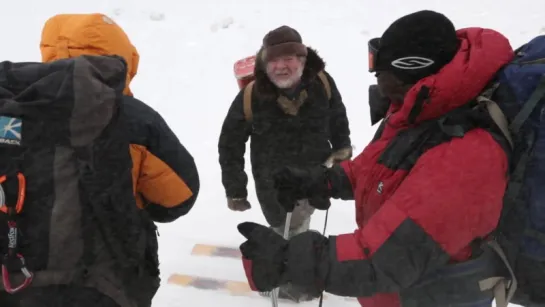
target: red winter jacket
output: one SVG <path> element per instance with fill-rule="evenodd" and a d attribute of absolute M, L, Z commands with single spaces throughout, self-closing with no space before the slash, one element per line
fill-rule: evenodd
<path fill-rule="evenodd" d="M 352 161 L 343 162 L 341 166 L 352 187 L 352 192 L 356 205 L 356 218 L 359 227 L 355 232 L 331 237 L 331 242 L 335 247 L 336 259 L 330 259 L 330 268 L 326 284 L 326 291 L 358 296 L 362 307 L 382 307 L 399 306 L 399 292 L 415 284 L 423 274 L 434 270 L 448 262 L 452 263 L 468 259 L 471 254 L 470 244 L 474 239 L 488 235 L 497 225 L 501 210 L 508 166 L 505 152 L 487 131 L 480 129 L 471 130 L 463 138 L 457 138 L 432 148 L 420 157 L 410 172 L 402 169 L 390 169 L 376 161 L 394 136 L 408 126 L 408 117 L 415 103 L 417 95 L 424 85 L 430 89 L 429 99 L 424 104 L 415 122 L 436 118 L 468 102 L 480 93 L 497 71 L 513 57 L 513 51 L 507 39 L 493 30 L 477 28 L 469 28 L 457 31 L 461 43 L 460 48 L 454 59 L 436 74 L 421 80 L 408 92 L 403 103 L 392 106 L 384 129 L 380 137 L 367 146 L 363 152 Z"/>

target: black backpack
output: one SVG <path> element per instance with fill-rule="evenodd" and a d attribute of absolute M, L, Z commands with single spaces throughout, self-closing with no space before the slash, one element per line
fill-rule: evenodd
<path fill-rule="evenodd" d="M 75 58 L 46 63 L 0 63 L 0 218 L 0 250 L 2 258 L 3 279 L 0 289 L 9 293 L 25 291 L 30 287 L 44 287 L 61 285 L 91 287 L 113 299 L 120 307 L 135 307 L 143 301 L 150 301 L 159 285 L 155 226 L 135 204 L 131 173 L 132 163 L 129 151 L 129 141 L 121 110 L 126 74 L 126 63 L 118 56 L 81 56 Z"/>

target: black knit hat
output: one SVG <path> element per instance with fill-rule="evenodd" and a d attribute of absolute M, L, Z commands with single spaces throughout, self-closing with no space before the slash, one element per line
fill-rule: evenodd
<path fill-rule="evenodd" d="M 385 70 L 390 71 L 402 81 L 408 84 L 413 84 L 423 78 L 436 73 L 454 57 L 459 47 L 459 43 L 454 25 L 446 16 L 433 11 L 423 10 L 402 17 L 391 24 L 381 37 L 376 58 L 376 71 Z"/>
<path fill-rule="evenodd" d="M 263 39 L 262 48 L 262 60 L 265 62 L 279 56 L 289 55 L 306 56 L 307 54 L 307 48 L 302 42 L 301 35 L 293 28 L 286 26 L 282 26 L 267 33 Z"/>

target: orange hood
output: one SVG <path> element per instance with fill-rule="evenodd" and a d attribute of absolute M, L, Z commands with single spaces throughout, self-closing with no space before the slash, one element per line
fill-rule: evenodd
<path fill-rule="evenodd" d="M 139 55 L 136 49 L 132 44 L 123 29 L 107 16 L 98 14 L 64 14 L 56 15 L 47 20 L 42 31 L 40 47 L 43 62 L 47 62 L 84 55 L 117 55 L 123 57 L 127 63 L 128 67 L 126 86 L 124 94 L 133 96 L 128 86 L 138 71 Z"/>

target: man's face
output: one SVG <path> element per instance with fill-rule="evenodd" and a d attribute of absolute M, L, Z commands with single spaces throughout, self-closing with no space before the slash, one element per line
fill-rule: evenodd
<path fill-rule="evenodd" d="M 306 58 L 304 57 L 299 57 L 295 55 L 289 55 L 287 56 L 282 56 L 272 59 L 267 62 L 266 68 L 266 72 L 270 80 L 279 88 L 291 88 L 295 86 L 300 80 L 302 76 L 304 69 Z"/>
<path fill-rule="evenodd" d="M 401 81 L 392 73 L 388 71 L 381 71 L 377 73 L 377 83 L 380 92 L 383 96 L 387 97 L 394 102 L 402 102 L 406 93 L 413 86 L 409 84 L 405 84 Z"/>

